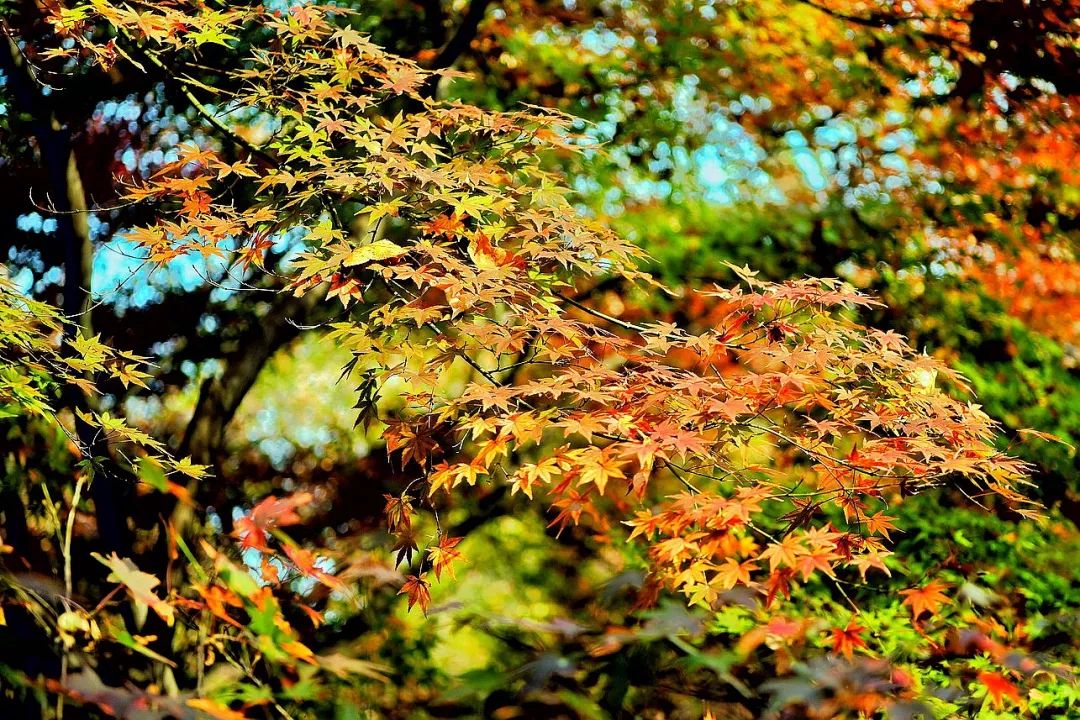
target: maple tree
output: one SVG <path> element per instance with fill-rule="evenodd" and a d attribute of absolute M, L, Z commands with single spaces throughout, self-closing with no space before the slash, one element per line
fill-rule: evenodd
<path fill-rule="evenodd" d="M 1066 2 L 764 3 L 746 6 L 658 3 L 470 3 L 457 19 L 438 1 L 414 7 L 92 2 L 26 4 L 5 23 L 4 86 L 16 111 L 3 129 L 13 160 L 38 166 L 56 247 L 11 245 L 13 265 L 43 276 L 27 290 L 0 284 L 0 412 L 8 428 L 4 517 L 3 639 L 48 638 L 45 654 L 0 663 L 7 701 L 29 713 L 222 718 L 439 706 L 438 664 L 420 632 L 449 610 L 438 598 L 486 567 L 469 538 L 493 518 L 542 513 L 536 537 L 637 575 L 618 606 L 592 597 L 580 619 L 512 622 L 493 614 L 477 625 L 515 648 L 562 644 L 565 657 L 534 660 L 520 698 L 504 698 L 478 680 L 488 703 L 521 703 L 518 713 L 714 712 L 829 717 L 1075 708 L 1064 648 L 1042 649 L 1015 579 L 999 598 L 959 558 L 919 546 L 920 508 L 938 499 L 1007 516 L 1043 563 L 1077 536 L 1069 520 L 1041 521 L 1041 504 L 1069 511 L 1073 489 L 1048 492 L 1038 476 L 1076 461 L 1038 454 L 1061 428 L 975 405 L 966 373 L 981 394 L 993 368 L 942 315 L 973 298 L 1003 309 L 984 325 L 1057 352 L 1037 366 L 1060 378 L 1074 343 L 1075 24 Z M 775 261 L 755 271 L 762 242 L 703 258 L 692 223 L 708 193 L 756 210 L 769 228 L 778 206 L 811 229 L 786 233 Z M 126 267 L 105 301 L 91 303 L 98 253 Z M 283 411 L 289 420 L 258 442 L 237 441 L 238 424 L 253 432 Z M 307 373 L 334 364 L 321 398 L 299 391 Z M 552 693 L 531 707 L 526 693 L 561 685 L 585 698 L 578 704 Z M 713 159 L 725 136 L 750 156 Z M 1001 421 L 1034 446 L 1004 447 Z M 645 657 L 657 679 L 633 678 L 632 664 Z M 62 278 L 59 308 L 37 300 Z M 260 386 L 275 361 L 282 386 Z M 111 158 L 93 178 L 94 152 Z"/>

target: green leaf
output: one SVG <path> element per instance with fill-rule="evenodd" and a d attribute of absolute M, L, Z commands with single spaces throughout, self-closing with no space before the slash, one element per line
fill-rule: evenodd
<path fill-rule="evenodd" d="M 117 618 L 116 623 L 110 622 L 106 627 L 106 631 L 113 640 L 121 645 L 147 657 L 166 664 L 171 667 L 176 667 L 176 664 L 171 660 L 149 648 L 133 636 L 125 627 L 122 619 Z"/>

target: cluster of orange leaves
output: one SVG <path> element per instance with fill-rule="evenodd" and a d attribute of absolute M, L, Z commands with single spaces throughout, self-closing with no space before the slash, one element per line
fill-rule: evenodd
<path fill-rule="evenodd" d="M 255 23 L 287 39 L 278 47 L 254 50 L 230 104 L 279 121 L 273 140 L 229 163 L 211 149 L 193 147 L 126 193 L 130 201 L 158 203 L 161 219 L 126 234 L 158 266 L 192 253 L 228 258 L 240 272 L 257 272 L 273 239 L 297 228 L 305 229 L 304 251 L 288 268 L 288 288 L 297 294 L 324 292 L 350 312 L 326 337 L 347 349 L 379 385 L 404 387 L 405 409 L 384 420 L 387 448 L 416 479 L 385 505 L 388 527 L 397 539 L 398 560 L 410 562 L 418 548 L 412 517 L 477 483 L 508 483 L 512 492 L 544 498 L 559 528 L 582 524 L 609 535 L 623 530 L 646 543 L 654 588 L 667 587 L 707 606 L 735 587 L 750 588 L 770 604 L 801 582 L 847 570 L 888 572 L 889 504 L 899 497 L 963 477 L 965 486 L 1030 512 L 1017 489 L 1025 467 L 993 447 L 995 425 L 977 406 L 956 400 L 937 385 L 938 378 L 961 390 L 963 379 L 909 347 L 903 337 L 858 326 L 853 314 L 874 301 L 837 280 L 762 283 L 747 269 L 733 268 L 742 284 L 700 293 L 716 324 L 698 332 L 665 322 L 626 322 L 589 305 L 590 282 L 607 275 L 643 280 L 635 265 L 643 253 L 573 207 L 559 176 L 543 166 L 540 151 L 575 152 L 585 147 L 568 116 L 538 108 L 502 113 L 429 99 L 422 91 L 432 76 L 411 62 L 390 55 L 314 6 L 278 13 L 255 7 L 216 12 L 197 2 L 137 9 L 97 3 L 72 22 L 106 21 L 151 52 L 185 54 Z M 220 555 L 207 549 L 226 585 L 199 585 L 201 600 L 183 602 L 208 611 L 241 634 L 235 610 L 274 617 L 270 643 L 251 638 L 267 656 L 316 661 L 281 618 L 271 588 L 254 588 Z M 298 522 L 303 496 L 265 499 L 237 524 L 241 545 L 261 553 L 264 581 L 277 586 L 283 561 L 269 542 L 274 536 L 293 569 L 337 589 L 341 583 L 279 530 Z M 425 612 L 431 601 L 429 572 L 453 574 L 460 539 L 442 533 L 400 590 Z M 946 600 L 932 583 L 905 596 L 916 621 Z M 864 644 L 855 622 L 833 634 L 834 651 L 849 657 Z M 255 201 L 239 207 L 227 188 L 243 182 Z M 764 531 L 762 520 L 787 522 L 782 537 Z M 73 30 L 80 52 L 96 52 L 94 43 Z M 463 370 L 470 376 L 461 389 L 448 389 Z"/>
<path fill-rule="evenodd" d="M 873 301 L 836 281 L 759 282 L 749 270 L 737 269 L 744 286 L 706 291 L 702 297 L 721 308 L 716 327 L 696 334 L 669 323 L 628 323 L 605 315 L 573 297 L 591 276 L 621 274 L 633 281 L 640 251 L 574 210 L 554 174 L 541 167 L 537 148 L 576 151 L 568 117 L 535 108 L 503 114 L 420 96 L 427 72 L 385 53 L 351 30 L 337 28 L 318 7 L 281 14 L 255 9 L 236 10 L 289 37 L 292 48 L 256 51 L 233 103 L 274 115 L 283 125 L 273 141 L 244 160 L 225 164 L 212 150 L 192 148 L 128 194 L 135 201 L 155 200 L 166 210 L 162 220 L 127 235 L 158 265 L 186 253 L 233 254 L 240 267 L 255 264 L 268 238 L 296 227 L 307 228 L 306 250 L 292 266 L 291 286 L 298 295 L 328 284 L 328 294 L 360 309 L 329 334 L 385 383 L 393 378 L 406 384 L 407 411 L 387 422 L 387 448 L 420 473 L 428 495 L 502 478 L 518 493 L 544 492 L 560 528 L 587 520 L 603 531 L 634 502 L 645 502 L 656 479 L 677 480 L 688 490 L 628 519 L 635 536 L 667 538 L 649 545 L 656 578 L 705 604 L 733 585 L 760 586 L 769 601 L 818 572 L 831 575 L 839 565 L 885 570 L 889 498 L 939 484 L 957 475 L 1022 507 L 1023 499 L 1013 488 L 1024 468 L 992 447 L 994 425 L 977 407 L 954 400 L 935 385 L 936 376 L 962 387 L 962 380 L 929 358 L 915 355 L 900 336 L 859 327 L 846 313 Z M 112 14 L 106 18 L 147 41 L 171 48 L 197 46 L 218 16 L 197 24 L 200 10 L 189 8 L 188 29 L 180 33 L 173 22 Z M 795 478 L 777 479 L 768 459 L 748 460 L 762 442 L 788 447 L 805 463 Z M 263 550 L 267 523 L 292 521 L 291 510 L 272 503 L 244 520 L 244 543 Z M 790 534 L 761 548 L 753 517 L 785 509 Z M 412 557 L 407 494 L 394 507 L 401 560 Z M 221 193 L 224 182 L 250 182 L 257 201 L 240 209 Z M 335 210 L 350 203 L 359 208 L 364 230 L 359 236 L 344 225 Z M 443 379 L 465 365 L 473 377 L 461 392 L 445 395 Z M 429 557 L 438 574 L 455 552 L 445 537 Z M 407 590 L 411 601 L 426 606 L 426 579 L 416 574 Z M 311 560 L 286 544 L 295 565 L 313 572 Z M 405 102 L 411 112 L 379 113 L 389 102 Z M 830 508 L 840 509 L 845 527 L 829 519 Z"/>

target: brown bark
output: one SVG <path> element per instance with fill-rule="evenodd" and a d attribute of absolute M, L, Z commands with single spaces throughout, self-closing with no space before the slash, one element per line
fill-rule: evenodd
<path fill-rule="evenodd" d="M 325 297 L 326 289 L 324 285 L 299 299 L 286 294 L 279 295 L 275 303 L 259 323 L 253 325 L 248 334 L 239 340 L 236 350 L 225 359 L 225 368 L 220 376 L 206 380 L 202 385 L 197 403 L 180 448 L 182 454 L 190 454 L 196 463 L 211 464 L 218 461 L 223 444 L 225 430 L 263 367 L 274 353 L 299 335 L 299 325 L 305 323 L 313 311 Z"/>

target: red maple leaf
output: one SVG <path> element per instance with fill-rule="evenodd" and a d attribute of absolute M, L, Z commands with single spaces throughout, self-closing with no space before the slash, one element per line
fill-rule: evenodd
<path fill-rule="evenodd" d="M 860 648 L 865 648 L 866 644 L 860 634 L 866 630 L 852 619 L 843 630 L 838 628 L 832 631 L 832 652 L 839 653 L 850 659 L 855 649 Z"/>
<path fill-rule="evenodd" d="M 305 491 L 283 498 L 269 496 L 258 503 L 251 512 L 236 521 L 233 535 L 240 539 L 242 548 L 254 548 L 265 552 L 269 549 L 267 544 L 268 536 L 267 531 L 275 527 L 299 524 L 303 521 L 296 511 L 298 507 L 308 504 L 313 501 L 313 496 Z"/>
<path fill-rule="evenodd" d="M 977 680 L 987 688 L 987 694 L 995 708 L 1002 708 L 1005 696 L 1017 702 L 1021 702 L 1021 695 L 1016 685 L 999 673 L 993 672 L 980 672 Z"/>

